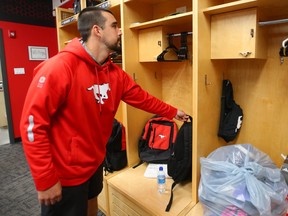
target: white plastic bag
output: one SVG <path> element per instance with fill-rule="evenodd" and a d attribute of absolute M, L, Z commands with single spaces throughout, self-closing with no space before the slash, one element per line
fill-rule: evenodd
<path fill-rule="evenodd" d="M 288 193 L 288 188 L 284 178 L 280 171 L 272 161 L 269 156 L 260 151 L 249 144 L 237 144 L 219 148 L 213 152 L 206 158 L 200 158 L 201 168 L 201 178 L 198 191 L 199 199 L 203 203 L 205 215 L 214 216 L 242 215 L 265 216 L 278 216 L 285 215 L 287 208 L 287 204 L 286 197 Z"/>

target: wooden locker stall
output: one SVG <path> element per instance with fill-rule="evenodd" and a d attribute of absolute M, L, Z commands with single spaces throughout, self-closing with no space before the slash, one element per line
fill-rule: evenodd
<path fill-rule="evenodd" d="M 123 45 L 122 49 L 123 57 L 123 69 L 132 76 L 139 85 L 153 95 L 174 106 L 184 110 L 191 115 L 193 115 L 192 105 L 193 101 L 192 90 L 192 38 L 191 34 L 187 36 L 189 59 L 181 61 L 171 62 L 157 62 L 156 57 L 166 48 L 168 40 L 168 34 L 186 32 L 192 32 L 192 4 L 191 0 L 179 1 L 145 0 L 125 0 L 122 5 L 122 15 Z M 116 215 L 120 214 L 127 215 L 160 215 L 164 212 L 170 197 L 168 190 L 163 197 L 157 191 L 156 179 L 148 179 L 143 176 L 146 168 L 146 163 L 134 169 L 131 168 L 108 180 L 109 191 L 110 215 Z M 153 115 L 126 105 L 126 116 L 128 132 L 128 163 L 132 166 L 139 162 L 138 151 L 138 141 L 146 121 Z M 177 215 L 182 212 L 186 214 L 191 207 L 192 199 L 192 186 L 189 182 L 188 184 L 177 186 L 177 190 L 174 195 L 175 208 L 171 209 L 169 215 Z M 186 12 L 184 13 L 173 15 L 177 7 L 186 6 Z M 173 37 L 173 43 L 180 49 L 180 37 Z M 172 185 L 172 179 L 169 178 L 167 188 Z M 157 49 L 158 41 L 165 45 Z M 176 122 L 180 125 L 182 122 Z"/>
<path fill-rule="evenodd" d="M 287 87 L 284 83 L 287 78 L 285 71 L 287 71 L 287 64 L 281 64 L 280 59 L 279 52 L 282 45 L 282 41 L 288 37 L 287 22 L 283 22 L 287 19 L 287 14 L 288 2 L 278 1 L 271 2 L 266 0 L 259 1 L 251 0 L 244 0 L 240 1 L 234 1 L 227 3 L 220 1 L 218 5 L 212 4 L 204 10 L 205 17 L 212 17 L 232 12 L 233 13 L 241 11 L 251 11 L 256 10 L 258 15 L 256 28 L 261 31 L 261 37 L 257 39 L 262 43 L 257 45 L 262 58 L 248 59 L 239 59 L 231 54 L 222 60 L 212 60 L 211 63 L 214 68 L 214 73 L 218 74 L 217 81 L 218 85 L 217 89 L 219 92 L 221 88 L 219 82 L 225 79 L 230 79 L 233 85 L 235 101 L 243 108 L 244 115 L 241 129 L 238 138 L 232 143 L 249 143 L 253 145 L 270 156 L 279 168 L 283 161 L 281 154 L 287 155 L 288 150 L 288 146 L 284 144 L 287 140 L 284 132 L 287 128 L 285 121 L 288 115 L 284 111 Z M 230 37 L 224 40 L 229 44 Z M 223 46 L 223 53 L 227 49 Z M 215 83 L 212 79 L 210 83 Z M 231 29 L 236 27 L 232 25 Z"/>
<path fill-rule="evenodd" d="M 217 148 L 223 146 L 233 144 L 251 144 L 271 157 L 275 164 L 280 168 L 283 161 L 281 154 L 288 155 L 288 150 L 286 131 L 288 127 L 286 123 L 287 115 L 285 111 L 287 95 L 287 87 L 285 83 L 287 79 L 287 62 L 280 63 L 279 51 L 283 41 L 288 37 L 288 29 L 287 14 L 288 2 L 263 0 L 243 0 L 239 1 L 209 0 L 203 1 L 193 0 L 193 79 L 198 81 L 193 83 L 193 98 L 194 124 L 197 124 L 197 131 L 193 130 L 193 154 L 196 150 L 197 158 L 193 162 L 193 170 L 197 168 L 197 173 L 192 181 L 198 183 L 194 186 L 197 188 L 201 177 L 200 170 L 199 157 L 206 156 Z M 256 28 L 260 31 L 261 36 L 257 35 L 255 43 L 258 54 L 250 59 L 229 54 L 231 43 L 236 38 L 230 38 L 223 34 L 221 44 L 225 57 L 213 58 L 213 45 L 215 38 L 213 38 L 213 16 L 223 16 L 223 14 L 238 14 L 242 11 L 257 10 Z M 236 139 L 228 144 L 221 139 L 217 137 L 219 123 L 222 79 L 229 79 L 233 84 L 235 101 L 243 107 L 244 117 L 241 130 Z M 203 209 L 197 204 L 187 215 L 203 215 Z M 231 26 L 231 34 L 233 34 L 233 29 L 237 28 L 237 23 Z M 197 200 L 199 194 L 193 193 L 193 200 Z M 239 36 L 238 43 L 242 42 L 241 34 Z M 229 31 L 229 25 L 224 27 Z M 216 32 L 218 36 L 223 32 Z"/>

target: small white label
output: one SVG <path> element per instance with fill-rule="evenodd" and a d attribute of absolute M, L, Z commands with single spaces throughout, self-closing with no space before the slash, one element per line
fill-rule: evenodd
<path fill-rule="evenodd" d="M 187 10 L 186 6 L 184 6 L 182 7 L 176 8 L 176 12 L 181 13 L 185 13 Z"/>
<path fill-rule="evenodd" d="M 16 75 L 21 74 L 25 74 L 25 69 L 23 68 L 14 68 L 14 74 Z"/>

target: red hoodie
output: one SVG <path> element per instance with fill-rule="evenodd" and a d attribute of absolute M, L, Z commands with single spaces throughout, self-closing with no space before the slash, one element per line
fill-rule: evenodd
<path fill-rule="evenodd" d="M 59 179 L 63 186 L 69 186 L 78 185 L 88 180 L 97 169 L 104 159 L 106 148 L 105 146 L 112 130 L 113 120 L 118 107 L 121 100 L 137 108 L 173 119 L 177 112 L 177 109 L 151 96 L 132 80 L 130 76 L 108 59 L 103 66 L 98 65 L 86 51 L 77 37 L 68 44 L 64 50 L 35 68 L 35 76 L 29 88 L 24 105 L 20 127 L 21 135 L 25 153 L 38 191 L 45 190 L 56 184 Z"/>

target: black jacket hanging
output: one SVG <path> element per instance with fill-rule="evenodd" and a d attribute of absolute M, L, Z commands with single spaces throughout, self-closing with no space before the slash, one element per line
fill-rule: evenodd
<path fill-rule="evenodd" d="M 218 134 L 219 137 L 221 137 L 227 142 L 234 140 L 237 134 L 238 134 L 242 124 L 243 116 L 243 112 L 240 106 L 234 101 L 232 83 L 228 80 L 223 80 L 222 89 L 221 105 L 220 120 Z"/>

